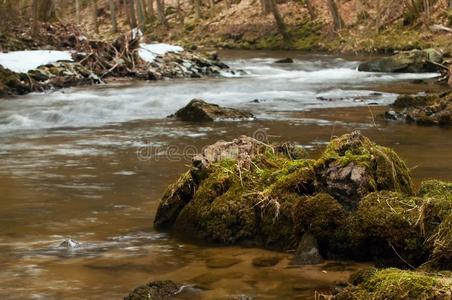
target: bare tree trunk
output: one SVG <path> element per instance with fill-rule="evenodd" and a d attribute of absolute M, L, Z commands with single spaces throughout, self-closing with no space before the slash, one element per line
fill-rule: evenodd
<path fill-rule="evenodd" d="M 180 0 L 176 0 L 176 13 L 179 21 L 182 25 L 184 22 L 184 16 L 182 15 L 181 6 Z"/>
<path fill-rule="evenodd" d="M 32 5 L 32 18 L 33 22 L 32 27 L 32 36 L 36 36 L 37 35 L 38 27 L 38 12 L 39 8 L 38 1 L 40 0 L 33 0 Z"/>
<path fill-rule="evenodd" d="M 77 24 L 80 24 L 81 23 L 80 12 L 80 2 L 79 0 L 75 0 L 76 17 Z"/>
<path fill-rule="evenodd" d="M 327 4 L 333 19 L 335 32 L 336 31 L 342 29 L 344 26 L 344 22 L 340 14 L 337 6 L 335 1 L 333 0 L 327 0 Z"/>
<path fill-rule="evenodd" d="M 378 34 L 380 32 L 381 24 L 381 0 L 376 0 L 376 30 Z"/>
<path fill-rule="evenodd" d="M 215 14 L 215 5 L 214 0 L 209 0 L 210 14 L 212 16 L 216 15 Z"/>
<path fill-rule="evenodd" d="M 306 0 L 304 1 L 309 13 L 311 20 L 312 21 L 314 21 L 316 18 L 316 12 L 312 4 L 311 0 Z"/>
<path fill-rule="evenodd" d="M 424 0 L 423 2 L 425 18 L 424 19 L 424 23 L 427 28 L 429 27 L 430 23 L 430 5 L 430 1 L 428 0 Z"/>
<path fill-rule="evenodd" d="M 155 14 L 154 9 L 154 0 L 148 0 L 148 16 L 149 18 L 153 18 Z"/>
<path fill-rule="evenodd" d="M 113 33 L 117 33 L 118 31 L 117 25 L 116 12 L 116 5 L 115 0 L 111 0 L 109 1 L 110 7 L 110 11 L 112 27 L 112 31 Z"/>
<path fill-rule="evenodd" d="M 158 19 L 160 24 L 165 26 L 167 25 L 165 15 L 165 5 L 164 0 L 156 0 L 157 6 L 157 11 Z"/>
<path fill-rule="evenodd" d="M 97 17 L 97 13 L 98 9 L 97 4 L 97 0 L 93 0 L 92 9 L 93 24 L 95 33 L 97 34 L 99 33 L 99 29 Z"/>
<path fill-rule="evenodd" d="M 449 0 L 449 9 L 452 9 L 452 0 Z"/>
<path fill-rule="evenodd" d="M 262 15 L 266 15 L 270 13 L 271 11 L 270 0 L 260 0 L 261 7 L 261 11 Z"/>
<path fill-rule="evenodd" d="M 195 13 L 195 17 L 196 19 L 200 19 L 201 15 L 200 8 L 201 5 L 200 0 L 193 0 L 194 9 Z"/>
<path fill-rule="evenodd" d="M 290 39 L 289 38 L 289 36 L 287 32 L 286 24 L 285 24 L 282 16 L 281 15 L 275 0 L 267 0 L 269 4 L 269 6 L 273 15 L 279 32 L 283 37 L 286 40 Z"/>
<path fill-rule="evenodd" d="M 138 15 L 140 22 L 140 27 L 144 27 L 143 26 L 145 22 L 145 18 L 143 5 L 142 0 L 136 0 L 137 2 L 137 7 Z"/>
<path fill-rule="evenodd" d="M 226 8 L 229 9 L 231 8 L 231 0 L 226 0 Z"/>
<path fill-rule="evenodd" d="M 132 29 L 137 27 L 137 21 L 135 11 L 135 1 L 133 0 L 128 0 L 129 7 L 128 12 L 129 10 L 129 22 L 130 26 Z"/>

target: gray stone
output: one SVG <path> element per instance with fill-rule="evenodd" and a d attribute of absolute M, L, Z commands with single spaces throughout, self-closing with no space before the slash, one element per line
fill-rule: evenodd
<path fill-rule="evenodd" d="M 318 264 L 322 261 L 322 257 L 320 255 L 318 248 L 318 244 L 316 239 L 310 232 L 306 232 L 299 243 L 292 263 L 296 265 L 311 265 Z"/>
<path fill-rule="evenodd" d="M 379 58 L 360 64 L 358 68 L 359 71 L 374 72 L 391 72 L 400 73 L 404 72 L 413 73 L 436 72 L 439 70 L 437 64 L 442 62 L 443 57 L 442 53 L 434 49 L 427 49 L 423 50 L 403 51 L 394 55 L 389 57 Z"/>

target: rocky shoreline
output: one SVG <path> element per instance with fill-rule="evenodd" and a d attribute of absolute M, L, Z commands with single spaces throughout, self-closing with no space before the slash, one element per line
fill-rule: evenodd
<path fill-rule="evenodd" d="M 391 268 L 370 271 L 359 279 L 351 279 L 350 285 L 335 289 L 334 299 L 368 299 L 382 295 L 386 298 L 397 293 L 407 293 L 405 299 L 448 299 L 452 292 L 452 282 L 446 278 L 452 269 L 451 237 L 452 233 L 452 183 L 429 180 L 423 182 L 417 191 L 413 188 L 408 168 L 395 152 L 388 148 L 377 145 L 356 131 L 332 140 L 321 156 L 315 159 L 307 156 L 303 149 L 291 144 L 268 145 L 245 136 L 230 142 L 221 141 L 205 148 L 202 153 L 194 158 L 191 169 L 182 175 L 178 181 L 169 187 L 162 199 L 155 218 L 155 228 L 159 230 L 170 230 L 173 234 L 228 245 L 257 246 L 275 250 L 294 250 L 303 259 L 314 247 L 323 258 L 362 261 L 372 260 L 377 266 Z M 306 242 L 308 235 L 313 242 Z M 409 272 L 403 269 L 416 269 Z M 429 285 L 424 284 L 427 277 Z M 401 283 L 393 288 L 395 282 Z"/>
<path fill-rule="evenodd" d="M 98 84 L 113 78 L 123 78 L 143 80 L 159 80 L 181 78 L 219 77 L 227 75 L 232 76 L 241 71 L 233 70 L 219 60 L 218 55 L 214 52 L 203 54 L 181 49 L 177 51 L 172 50 L 175 46 L 163 44 L 142 44 L 139 32 L 131 32 L 112 42 L 89 41 L 81 35 L 71 37 L 76 41 L 71 46 L 70 50 L 64 50 L 71 52 L 72 60 L 68 61 L 57 61 L 39 66 L 26 72 L 14 72 L 0 65 L 0 96 L 15 95 L 21 95 L 33 92 L 40 92 L 51 89 L 90 84 Z M 150 53 L 145 46 L 151 47 L 154 45 L 170 49 L 163 52 Z M 147 56 L 151 55 L 152 59 L 146 61 L 139 51 L 144 51 Z"/>

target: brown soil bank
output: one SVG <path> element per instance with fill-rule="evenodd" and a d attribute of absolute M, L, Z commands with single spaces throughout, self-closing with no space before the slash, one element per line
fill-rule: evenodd
<path fill-rule="evenodd" d="M 160 229 L 170 229 L 175 234 L 228 245 L 233 244 L 260 246 L 272 249 L 283 250 L 295 249 L 304 235 L 309 234 L 314 236 L 318 243 L 319 251 L 324 258 L 335 259 L 372 260 L 382 265 L 415 268 L 421 267 L 427 270 L 452 270 L 452 184 L 433 180 L 425 181 L 418 192 L 413 191 L 409 171 L 404 163 L 393 150 L 375 144 L 357 131 L 332 140 L 320 157 L 310 158 L 299 148 L 291 144 L 267 145 L 248 137 L 242 137 L 231 142 L 218 142 L 206 148 L 203 153 L 194 158 L 192 168 L 167 190 L 161 201 L 155 220 L 155 228 Z M 384 274 L 376 273 L 377 280 L 381 280 Z M 424 278 L 416 273 L 415 277 Z"/>

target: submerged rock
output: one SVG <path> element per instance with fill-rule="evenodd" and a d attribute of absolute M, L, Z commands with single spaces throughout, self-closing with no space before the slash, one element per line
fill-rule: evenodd
<path fill-rule="evenodd" d="M 72 239 L 68 239 L 64 241 L 58 246 L 62 248 L 73 249 L 80 248 L 81 244 L 77 241 Z"/>
<path fill-rule="evenodd" d="M 241 262 L 241 260 L 237 258 L 230 258 L 226 257 L 220 258 L 222 257 L 215 257 L 217 258 L 212 258 L 207 260 L 206 262 L 206 266 L 209 268 L 228 268 Z"/>
<path fill-rule="evenodd" d="M 280 59 L 275 61 L 274 63 L 292 63 L 295 61 L 291 58 L 283 58 L 285 59 Z"/>
<path fill-rule="evenodd" d="M 320 255 L 316 238 L 309 232 L 305 232 L 298 246 L 293 260 L 293 264 L 298 265 L 311 265 L 318 264 L 322 261 L 322 257 Z"/>
<path fill-rule="evenodd" d="M 240 119 L 252 119 L 255 117 L 249 112 L 231 108 L 222 107 L 216 104 L 208 103 L 201 99 L 193 99 L 184 107 L 176 112 L 173 116 L 179 119 L 184 121 L 195 122 L 211 122 L 216 120 L 233 119 L 237 120 Z"/>
<path fill-rule="evenodd" d="M 133 290 L 129 295 L 124 298 L 124 300 L 161 300 L 169 298 L 173 296 L 179 292 L 182 286 L 169 280 L 164 281 L 154 281 L 147 284 L 139 287 Z"/>
<path fill-rule="evenodd" d="M 410 73 L 437 72 L 439 71 L 438 64 L 442 64 L 443 57 L 442 53 L 434 49 L 427 49 L 423 50 L 419 50 L 403 51 L 390 57 L 379 58 L 360 64 L 358 68 L 359 71 L 374 72 L 392 72 L 401 73 L 405 72 Z"/>
<path fill-rule="evenodd" d="M 252 263 L 253 266 L 258 267 L 271 267 L 277 265 L 282 259 L 281 257 L 277 256 L 263 256 L 259 257 L 253 258 Z"/>
<path fill-rule="evenodd" d="M 399 96 L 392 106 L 394 110 L 385 113 L 385 118 L 389 120 L 404 120 L 407 122 L 415 123 L 421 125 L 431 125 L 448 126 L 452 124 L 452 91 L 426 95 L 403 95 Z"/>

